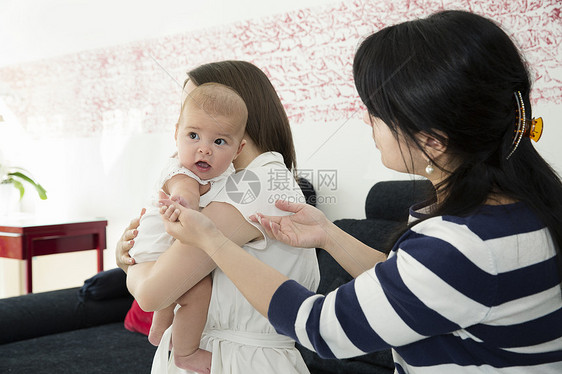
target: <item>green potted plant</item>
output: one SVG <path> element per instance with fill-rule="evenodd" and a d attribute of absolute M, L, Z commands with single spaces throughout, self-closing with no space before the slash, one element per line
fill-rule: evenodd
<path fill-rule="evenodd" d="M 38 183 L 30 177 L 30 173 L 26 170 L 22 168 L 16 167 L 9 167 L 0 163 L 0 185 L 11 185 L 16 188 L 19 192 L 19 199 L 21 200 L 25 193 L 25 183 L 29 184 L 34 187 L 38 194 L 40 199 L 44 200 L 47 199 L 46 190 Z"/>

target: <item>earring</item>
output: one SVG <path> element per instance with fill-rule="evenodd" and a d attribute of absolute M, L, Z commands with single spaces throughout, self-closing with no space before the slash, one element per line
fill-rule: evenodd
<path fill-rule="evenodd" d="M 425 171 L 427 175 L 431 175 L 434 171 L 434 168 L 432 164 L 431 159 L 425 169 Z"/>

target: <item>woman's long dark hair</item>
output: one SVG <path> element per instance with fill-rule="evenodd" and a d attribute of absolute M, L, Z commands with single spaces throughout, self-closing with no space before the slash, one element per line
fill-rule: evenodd
<path fill-rule="evenodd" d="M 447 153 L 454 156 L 455 169 L 437 188 L 443 199 L 430 215 L 467 215 L 476 210 L 491 196 L 498 194 L 526 203 L 548 227 L 555 242 L 560 273 L 562 269 L 560 249 L 562 242 L 562 184 L 558 175 L 538 153 L 527 138 L 523 138 L 517 150 L 507 159 L 512 144 L 516 123 L 517 103 L 513 92 L 520 91 L 524 102 L 526 118 L 531 120 L 532 112 L 529 97 L 531 84 L 526 64 L 515 45 L 504 31 L 489 19 L 465 11 L 442 11 L 425 18 L 387 27 L 365 39 L 358 49 L 354 63 L 354 76 L 357 89 L 370 114 L 383 120 L 397 137 L 402 136 L 409 142 L 423 149 L 414 136 L 423 131 L 442 141 L 447 147 Z M 450 165 L 436 165 L 445 169 Z"/>
<path fill-rule="evenodd" d="M 296 158 L 291 129 L 285 110 L 274 88 L 265 73 L 250 62 L 230 60 L 204 64 L 188 72 L 188 80 L 192 80 L 194 84 L 199 85 L 211 82 L 223 84 L 232 88 L 243 98 L 248 109 L 248 119 L 246 127 L 247 134 L 262 152 L 275 151 L 282 154 L 285 164 L 289 170 L 296 171 Z"/>

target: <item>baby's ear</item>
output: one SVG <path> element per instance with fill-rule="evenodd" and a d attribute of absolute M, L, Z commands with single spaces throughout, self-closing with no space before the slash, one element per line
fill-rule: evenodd
<path fill-rule="evenodd" d="M 177 122 L 175 126 L 175 131 L 174 138 L 176 142 L 177 140 L 179 126 L 179 122 Z"/>
<path fill-rule="evenodd" d="M 244 139 L 242 139 L 239 146 L 234 158 L 235 160 L 241 152 L 246 143 L 246 140 Z"/>

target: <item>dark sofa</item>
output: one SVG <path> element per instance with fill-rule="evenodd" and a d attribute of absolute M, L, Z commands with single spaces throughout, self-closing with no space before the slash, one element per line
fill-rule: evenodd
<path fill-rule="evenodd" d="M 87 280 L 84 287 L 33 294 L 4 299 L 0 299 L 0 373 L 58 373 L 63 374 L 78 373 L 82 374 L 95 373 L 149 373 L 155 347 L 151 346 L 144 335 L 126 330 L 123 322 L 133 300 L 125 287 L 124 274 L 118 268 L 102 273 L 96 280 Z M 392 181 L 376 183 L 368 194 L 365 207 L 366 219 L 345 219 L 334 222 L 341 228 L 374 248 L 386 251 L 390 250 L 390 241 L 405 224 L 409 206 L 427 197 L 433 191 L 428 181 Z M 341 361 L 321 359 L 315 353 L 297 345 L 312 373 L 372 373 L 389 374 L 393 372 L 393 364 L 389 350 Z M 325 293 L 350 280 L 350 276 L 323 250 L 318 250 L 321 278 L 319 293 Z M 305 192 L 309 202 L 314 200 L 314 192 L 312 188 Z M 91 283 L 102 282 L 102 287 Z"/>
<path fill-rule="evenodd" d="M 93 295 L 84 293 L 82 288 L 73 288 L 26 295 L 0 300 L 0 373 L 53 373 L 67 374 L 108 373 L 149 373 L 155 349 L 147 340 L 146 336 L 128 331 L 124 327 L 124 318 L 133 301 L 125 286 L 125 274 L 118 268 L 98 274 L 100 278 L 114 287 L 103 289 L 101 294 Z"/>

